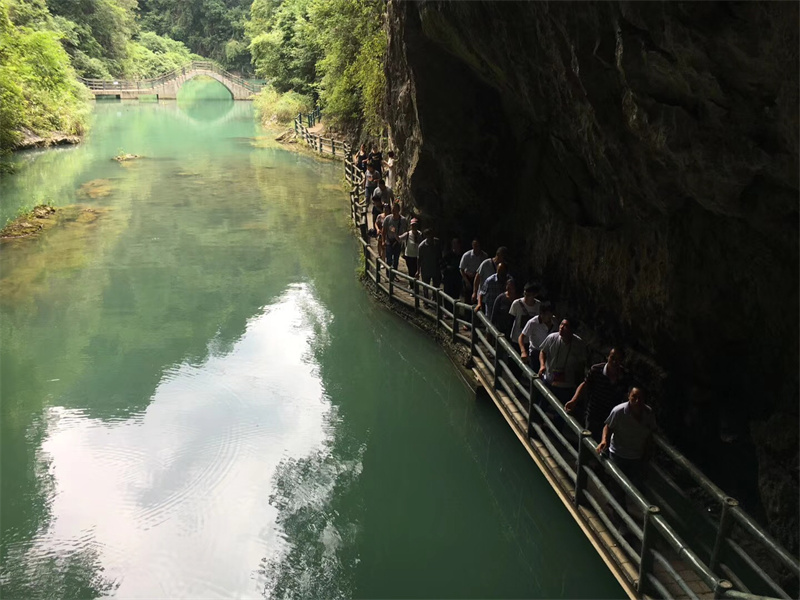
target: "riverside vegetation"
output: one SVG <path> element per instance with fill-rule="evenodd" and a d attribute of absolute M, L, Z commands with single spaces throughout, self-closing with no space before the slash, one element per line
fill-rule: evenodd
<path fill-rule="evenodd" d="M 194 59 L 209 57 L 225 68 L 246 77 L 259 76 L 271 81 L 255 101 L 261 120 L 286 122 L 297 113 L 319 104 L 333 127 L 377 132 L 383 127 L 380 112 L 384 92 L 383 59 L 386 50 L 385 5 L 379 0 L 138 0 L 0 0 L 0 155 L 21 147 L 76 141 L 86 130 L 91 96 L 76 78 L 131 79 L 156 77 Z"/>

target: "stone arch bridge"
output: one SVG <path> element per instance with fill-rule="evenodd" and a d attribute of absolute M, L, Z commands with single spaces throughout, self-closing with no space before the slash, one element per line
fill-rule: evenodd
<path fill-rule="evenodd" d="M 80 81 L 96 96 L 112 96 L 122 99 L 134 99 L 144 95 L 154 95 L 160 99 L 176 99 L 178 91 L 185 82 L 197 76 L 208 76 L 222 84 L 231 93 L 233 100 L 249 100 L 263 88 L 263 84 L 253 83 L 224 70 L 214 63 L 209 61 L 194 61 L 157 78 L 137 80 L 108 80 L 80 78 Z"/>

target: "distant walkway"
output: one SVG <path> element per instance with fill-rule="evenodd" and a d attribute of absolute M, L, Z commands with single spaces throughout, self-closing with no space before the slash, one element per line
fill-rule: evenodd
<path fill-rule="evenodd" d="M 265 85 L 251 82 L 226 71 L 211 61 L 195 61 L 165 74 L 157 78 L 137 80 L 126 80 L 78 79 L 96 96 L 114 96 L 121 99 L 135 99 L 145 95 L 154 95 L 160 99 L 176 99 L 178 92 L 184 83 L 197 76 L 206 76 L 216 80 L 229 90 L 234 100 L 251 100 L 253 95 L 260 91 Z"/>

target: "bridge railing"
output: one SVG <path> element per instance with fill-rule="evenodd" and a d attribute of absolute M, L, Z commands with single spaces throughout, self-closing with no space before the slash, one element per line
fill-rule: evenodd
<path fill-rule="evenodd" d="M 77 78 L 92 91 L 139 91 L 152 89 L 169 81 L 192 71 L 211 71 L 246 89 L 251 92 L 256 93 L 263 88 L 265 84 L 256 83 L 233 74 L 225 70 L 213 61 L 192 61 L 157 77 L 134 80 L 113 80 L 86 78 Z"/>
<path fill-rule="evenodd" d="M 552 475 L 551 484 L 572 500 L 572 508 L 595 534 L 599 544 L 617 549 L 609 554 L 640 595 L 697 598 L 711 593 L 718 598 L 790 598 L 796 596 L 800 566 L 799 562 L 660 434 L 654 436 L 658 454 L 652 461 L 645 490 L 638 490 L 613 462 L 598 454 L 589 433 L 568 413 L 534 372 L 519 356 L 515 347 L 480 312 L 437 289 L 390 267 L 369 244 L 366 232 L 368 206 L 363 197 L 363 180 L 351 160 L 345 160 L 345 176 L 350 185 L 351 218 L 361 233 L 365 274 L 390 301 L 399 303 L 426 319 L 456 343 L 468 344 L 473 360 L 488 382 L 508 399 L 505 414 L 520 438 L 537 442 L 540 466 Z M 706 517 L 706 507 L 693 505 L 671 474 L 691 480 L 719 503 L 720 517 L 715 523 Z M 706 534 L 694 530 L 696 521 L 684 523 L 686 509 L 706 522 Z M 678 488 L 686 505 L 666 497 Z M 765 552 L 752 554 L 743 548 L 760 545 Z M 628 530 L 621 534 L 620 523 Z M 783 574 L 777 582 L 775 572 Z"/>

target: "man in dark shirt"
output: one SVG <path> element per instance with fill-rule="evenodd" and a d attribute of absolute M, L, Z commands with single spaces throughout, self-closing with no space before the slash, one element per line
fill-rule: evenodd
<path fill-rule="evenodd" d="M 378 173 L 382 173 L 383 167 L 383 161 L 382 152 L 378 149 L 376 145 L 373 145 L 370 153 L 369 153 L 367 161 L 369 162 Z"/>
<path fill-rule="evenodd" d="M 514 321 L 513 316 L 509 313 L 511 305 L 517 298 L 516 284 L 513 278 L 508 277 L 506 281 L 506 288 L 505 292 L 496 298 L 493 309 L 491 313 L 491 323 L 509 339 Z"/>
<path fill-rule="evenodd" d="M 601 439 L 605 421 L 614 407 L 625 402 L 628 389 L 628 381 L 622 364 L 624 356 L 621 348 L 612 348 L 609 353 L 606 362 L 593 365 L 582 384 L 578 387 L 572 399 L 565 404 L 565 410 L 580 420 L 585 407 L 585 428 L 592 432 L 592 436 L 598 443 Z"/>

